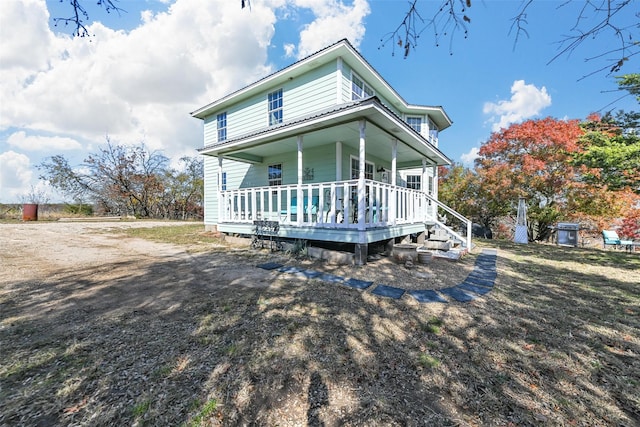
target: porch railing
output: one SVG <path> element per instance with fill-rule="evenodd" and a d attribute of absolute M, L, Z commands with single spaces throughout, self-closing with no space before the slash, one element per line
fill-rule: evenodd
<path fill-rule="evenodd" d="M 221 191 L 219 215 L 221 222 L 251 223 L 255 219 L 277 220 L 282 224 L 342 228 L 350 228 L 383 226 L 424 221 L 429 219 L 433 212 L 423 192 L 366 179 L 362 203 L 364 208 L 361 214 L 359 206 L 358 180 L 348 180 L 298 185 L 290 185 L 246 188 Z"/>
<path fill-rule="evenodd" d="M 348 228 L 363 229 L 429 221 L 438 223 L 465 242 L 470 244 L 471 224 L 467 219 L 435 199 L 420 191 L 371 180 L 365 180 L 363 192 L 358 192 L 358 180 L 347 180 L 316 183 L 247 188 L 220 191 L 219 222 L 251 223 L 255 220 L 267 220 L 278 221 L 282 225 L 306 226 L 322 228 Z M 467 236 L 462 236 L 439 220 L 437 211 L 439 207 L 466 222 Z"/>

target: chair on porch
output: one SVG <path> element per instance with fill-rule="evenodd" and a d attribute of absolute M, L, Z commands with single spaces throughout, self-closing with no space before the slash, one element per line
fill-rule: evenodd
<path fill-rule="evenodd" d="M 616 248 L 623 246 L 630 249 L 633 244 L 632 240 L 621 240 L 616 232 L 612 230 L 602 230 L 603 242 L 603 249 L 608 245 L 614 246 Z"/>
<path fill-rule="evenodd" d="M 303 210 L 305 217 L 305 221 L 308 219 L 307 215 L 311 213 L 312 221 L 314 221 L 318 212 L 319 200 L 319 196 L 312 196 L 311 203 L 310 207 L 308 201 L 309 201 L 308 197 L 304 197 L 303 204 Z M 291 197 L 291 201 L 289 209 L 291 215 L 292 221 L 295 215 L 297 217 L 297 197 Z M 281 216 L 287 216 L 287 210 L 285 209 L 281 211 Z"/>

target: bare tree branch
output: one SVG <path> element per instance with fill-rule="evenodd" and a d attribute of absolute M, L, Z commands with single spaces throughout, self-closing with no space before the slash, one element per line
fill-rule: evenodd
<path fill-rule="evenodd" d="M 416 6 L 419 0 L 413 0 L 409 2 L 410 8 L 405 14 L 403 19 L 395 30 L 387 34 L 380 39 L 381 44 L 379 48 L 383 48 L 387 43 L 391 42 L 393 47 L 392 55 L 395 55 L 396 45 L 403 50 L 404 58 L 408 56 L 412 48 L 415 50 L 418 45 L 418 40 L 421 35 L 426 29 L 431 28 L 434 33 L 435 44 L 438 46 L 442 37 L 450 36 L 450 54 L 453 54 L 452 43 L 456 32 L 462 31 L 466 39 L 468 35 L 467 23 L 471 23 L 471 19 L 466 14 L 466 9 L 471 6 L 471 0 L 443 0 L 439 8 L 434 14 L 432 19 L 426 23 Z"/>
<path fill-rule="evenodd" d="M 631 57 L 640 53 L 640 44 L 638 33 L 640 26 L 640 12 L 631 10 L 635 0 L 571 0 L 567 0 L 558 6 L 558 9 L 577 3 L 579 7 L 575 21 L 569 29 L 569 34 L 563 36 L 559 43 L 559 51 L 546 63 L 549 64 L 563 56 L 570 56 L 580 46 L 591 39 L 613 35 L 617 41 L 617 45 L 585 60 L 590 61 L 609 56 L 608 64 L 587 75 L 605 72 L 609 75 L 619 72 Z M 393 47 L 392 56 L 398 46 L 402 48 L 405 59 L 412 49 L 417 49 L 418 39 L 425 30 L 429 28 L 433 30 L 435 45 L 439 46 L 443 37 L 449 37 L 449 53 L 453 55 L 453 43 L 455 35 L 462 31 L 466 40 L 468 36 L 468 26 L 472 22 L 468 11 L 471 6 L 471 0 L 441 0 L 440 6 L 429 21 L 425 21 L 418 9 L 419 0 L 411 0 L 407 11 L 397 28 L 382 38 L 380 49 L 391 41 Z M 529 37 L 528 27 L 529 23 L 528 11 L 535 4 L 534 0 L 523 0 L 522 3 L 512 21 L 509 34 L 514 36 L 514 50 L 522 36 Z M 638 20 L 634 23 L 625 27 L 621 24 L 622 18 L 628 18 L 630 11 Z"/>
<path fill-rule="evenodd" d="M 58 0 L 62 3 L 68 1 L 72 11 L 72 15 L 67 18 L 53 18 L 54 26 L 58 27 L 58 24 L 62 23 L 66 26 L 70 24 L 75 27 L 72 36 L 85 37 L 90 36 L 89 32 L 85 24 L 85 22 L 89 20 L 89 14 L 82 4 L 82 0 Z M 119 0 L 97 0 L 97 6 L 103 8 L 107 13 L 111 13 L 112 10 L 119 14 L 126 11 L 118 7 L 113 3 Z"/>

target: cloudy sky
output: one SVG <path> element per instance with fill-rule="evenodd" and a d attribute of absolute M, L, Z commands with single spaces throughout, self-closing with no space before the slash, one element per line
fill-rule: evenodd
<path fill-rule="evenodd" d="M 455 161 L 471 163 L 479 147 L 495 129 L 533 117 L 584 118 L 591 112 L 612 109 L 638 110 L 638 106 L 630 96 L 610 106 L 618 97 L 614 78 L 602 73 L 581 79 L 613 58 L 596 56 L 612 47 L 615 40 L 607 33 L 572 53 L 547 64 L 558 51 L 558 43 L 570 31 L 580 5 L 575 2 L 559 8 L 564 1 L 536 2 L 527 17 L 527 34 L 516 39 L 510 28 L 520 2 L 489 0 L 471 3 L 468 39 L 460 31 L 441 36 L 436 44 L 431 28 L 423 31 L 418 49 L 405 58 L 388 43 L 380 43 L 401 22 L 407 2 L 399 0 L 252 0 L 250 8 L 241 9 L 239 0 L 120 0 L 117 4 L 127 12 L 107 14 L 95 7 L 95 1 L 86 0 L 91 38 L 72 38 L 71 28 L 55 24 L 54 18 L 70 16 L 68 0 L 2 0 L 0 19 L 0 203 L 19 202 L 34 188 L 43 186 L 35 166 L 54 154 L 62 154 L 75 166 L 104 143 L 107 136 L 115 143 L 136 144 L 141 142 L 175 160 L 185 155 L 194 156 L 202 143 L 202 124 L 188 113 L 342 38 L 347 38 L 409 103 L 443 106 L 455 124 L 440 135 L 440 148 Z M 428 22 L 440 1 L 421 0 L 421 16 Z M 639 69 L 637 57 L 626 68 L 627 73 Z M 638 17 L 628 12 L 628 24 L 637 24 Z"/>

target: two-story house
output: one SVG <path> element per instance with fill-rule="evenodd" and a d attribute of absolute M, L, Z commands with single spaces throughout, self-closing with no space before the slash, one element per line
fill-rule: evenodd
<path fill-rule="evenodd" d="M 438 148 L 438 135 L 452 123 L 442 107 L 408 104 L 372 67 L 347 40 L 342 40 L 265 78 L 200 108 L 190 114 L 204 123 L 204 147 L 199 150 L 205 160 L 205 225 L 222 233 L 251 236 L 255 220 L 278 221 L 280 238 L 353 244 L 356 263 L 366 263 L 368 245 L 374 242 L 385 242 L 411 235 L 423 235 L 430 226 L 438 225 L 446 229 L 465 246 L 470 246 L 470 223 L 437 200 L 437 166 L 452 163 Z M 437 210 L 443 210 L 464 222 L 461 234 L 441 223 Z"/>

